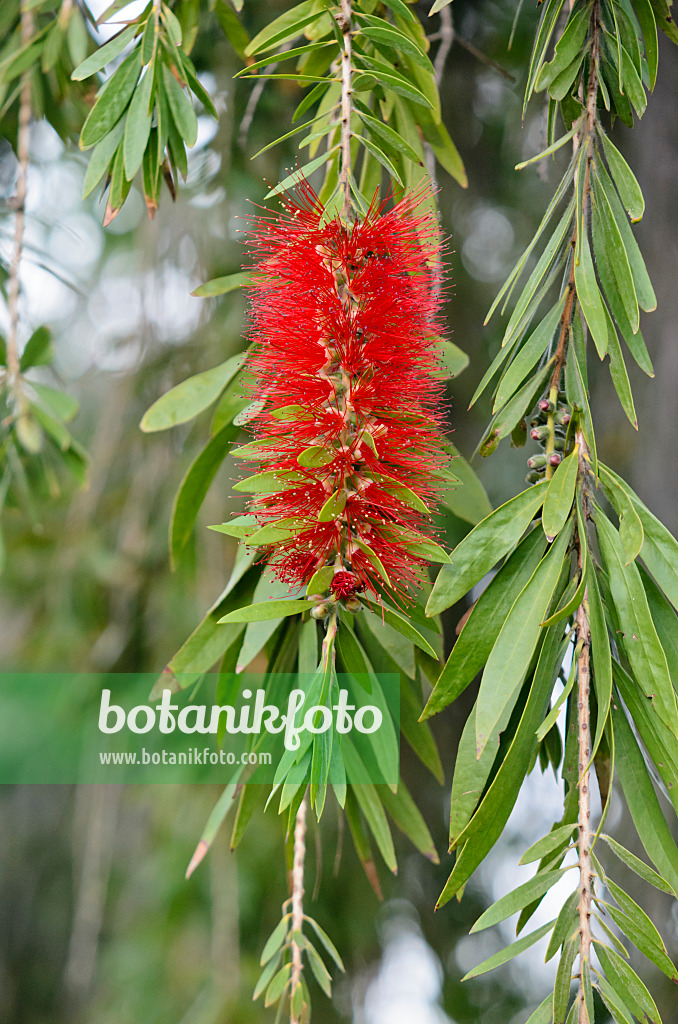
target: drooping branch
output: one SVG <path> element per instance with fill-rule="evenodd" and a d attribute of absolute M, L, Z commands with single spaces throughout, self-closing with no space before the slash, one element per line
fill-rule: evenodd
<path fill-rule="evenodd" d="M 351 36 L 352 26 L 352 0 L 341 0 L 340 12 L 336 19 L 343 36 L 343 48 L 341 58 L 341 168 L 339 178 L 340 189 L 343 197 L 342 214 L 347 220 L 350 216 L 351 206 L 351 188 L 350 184 L 351 164 L 351 149 L 352 83 L 352 40 Z"/>
<path fill-rule="evenodd" d="M 25 227 L 25 209 L 30 149 L 31 92 L 31 70 L 27 69 L 22 76 L 19 107 L 17 146 L 18 165 L 16 193 L 14 201 L 15 213 L 15 226 L 8 282 L 8 301 L 9 323 L 7 341 L 7 375 L 10 388 L 16 392 L 19 386 L 18 328 L 19 316 L 20 270 L 23 252 Z M 29 7 L 28 2 L 23 2 L 21 13 L 21 40 L 24 47 L 29 45 L 34 33 L 34 23 L 33 12 Z"/>
<path fill-rule="evenodd" d="M 590 56 L 590 70 L 586 93 L 586 105 L 581 124 L 573 139 L 573 155 L 577 153 L 581 147 L 586 146 L 587 150 L 582 196 L 581 222 L 585 229 L 590 190 L 591 162 L 593 158 L 593 144 L 597 120 L 597 103 L 599 79 L 598 67 L 600 52 L 599 0 L 594 0 L 591 11 L 592 38 Z M 565 366 L 573 316 L 576 308 L 575 262 L 577 246 L 577 217 L 571 243 L 571 263 L 564 308 L 560 320 L 559 338 L 555 354 L 554 368 L 551 376 L 549 398 L 551 405 L 556 407 L 562 372 Z M 546 448 L 547 458 L 555 449 L 555 421 L 553 411 L 549 411 L 548 422 L 549 433 Z M 547 460 L 546 479 L 553 475 L 554 468 Z M 575 195 L 578 191 L 577 180 L 580 170 L 575 168 Z"/>
<path fill-rule="evenodd" d="M 588 595 L 586 590 L 576 616 L 578 659 L 577 669 L 578 687 L 577 699 L 579 792 L 578 797 L 578 839 L 579 897 L 579 940 L 580 982 L 578 996 L 578 1024 L 590 1024 L 583 981 L 584 965 L 589 963 L 592 938 L 591 927 L 591 916 L 593 893 L 593 876 L 591 855 L 592 837 L 590 818 L 590 773 L 589 764 L 591 753 L 590 671 L 590 647 L 591 641 L 588 611 Z M 587 471 L 587 446 L 581 431 L 577 431 L 579 479 L 584 489 Z M 577 534 L 578 567 L 580 572 L 584 572 L 584 555 L 587 539 Z M 584 492 L 584 507 L 586 507 L 586 496 Z"/>
<path fill-rule="evenodd" d="M 305 795 L 296 816 L 294 836 L 294 848 L 292 874 L 292 909 L 291 926 L 292 932 L 302 931 L 303 919 L 304 872 L 306 846 L 306 824 L 307 802 Z M 292 966 L 290 992 L 290 996 L 293 997 L 301 978 L 302 966 L 302 952 L 300 947 L 294 939 L 291 946 L 292 952 Z M 297 1024 L 300 1018 L 291 1007 L 290 1016 L 290 1024 Z"/>

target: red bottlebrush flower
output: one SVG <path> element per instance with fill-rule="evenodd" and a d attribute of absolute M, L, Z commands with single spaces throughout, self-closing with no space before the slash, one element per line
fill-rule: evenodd
<path fill-rule="evenodd" d="M 354 595 L 361 587 L 359 579 L 351 572 L 343 571 L 338 571 L 335 574 L 330 585 L 330 590 L 336 597 L 343 598 L 348 598 Z"/>
<path fill-rule="evenodd" d="M 251 287 L 250 334 L 255 346 L 249 365 L 253 400 L 266 404 L 255 419 L 257 471 L 274 475 L 239 487 L 256 493 L 249 507 L 261 525 L 275 525 L 290 533 L 270 547 L 269 560 L 276 576 L 292 585 L 304 585 L 318 568 L 331 563 L 338 568 L 331 590 L 342 598 L 364 588 L 374 591 L 380 577 L 399 593 L 419 578 L 424 561 L 415 547 L 432 537 L 430 513 L 425 503 L 436 496 L 448 458 L 442 449 L 440 399 L 445 386 L 439 373 L 440 297 L 434 281 L 440 267 L 439 227 L 433 215 L 416 210 L 427 192 L 409 196 L 388 210 L 375 205 L 364 218 L 347 227 L 338 217 L 328 218 L 314 193 L 305 184 L 282 213 L 256 219 L 250 245 L 256 259 Z"/>

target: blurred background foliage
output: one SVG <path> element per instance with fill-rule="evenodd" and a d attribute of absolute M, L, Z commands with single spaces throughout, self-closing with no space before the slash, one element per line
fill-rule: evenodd
<path fill-rule="evenodd" d="M 214 301 L 189 296 L 202 281 L 239 270 L 248 213 L 296 159 L 283 145 L 251 160 L 300 101 L 296 85 L 268 82 L 253 113 L 251 84 L 231 80 L 242 65 L 212 17 L 197 39 L 192 58 L 221 115 L 218 123 L 201 114 L 186 187 L 150 223 L 136 185 L 121 213 L 105 231 L 97 198 L 80 202 L 86 163 L 73 141 L 65 143 L 44 122 L 33 125 L 27 211 L 27 255 L 22 272 L 25 319 L 53 327 L 59 380 L 82 404 L 72 432 L 92 454 L 87 488 L 64 486 L 34 519 L 11 509 L 3 521 L 8 560 L 0 582 L 0 667 L 38 671 L 159 671 L 219 593 L 233 556 L 232 540 L 204 529 L 240 508 L 229 489 L 237 468 L 227 459 L 205 502 L 188 558 L 171 574 L 166 549 L 172 495 L 209 432 L 209 416 L 164 434 L 144 435 L 137 428 L 144 410 L 173 384 L 241 350 L 244 301 L 237 291 Z M 229 854 L 227 829 L 188 883 L 183 874 L 218 791 L 212 788 L 4 787 L 0 794 L 0 1021 L 16 1024 L 244 1024 L 268 1020 L 271 1013 L 251 1001 L 259 953 L 286 896 L 281 832 L 275 814 L 256 819 L 238 855 Z M 552 971 L 536 954 L 461 987 L 457 978 L 500 945 L 498 936 L 466 934 L 481 909 L 515 883 L 517 853 L 546 830 L 558 798 L 552 778 L 535 768 L 502 840 L 463 897 L 433 917 L 431 911 L 450 867 L 445 854 L 449 789 L 441 789 L 404 750 L 403 774 L 417 794 L 444 863 L 434 866 L 401 843 L 399 878 L 381 877 L 384 903 L 376 901 L 349 842 L 325 826 L 322 850 L 310 833 L 309 912 L 331 930 L 348 968 L 333 1001 L 314 1000 L 316 1022 L 509 1024 L 522 1021 L 550 987 Z M 483 401 L 467 415 L 467 403 L 499 343 L 501 321 L 481 327 L 494 293 L 535 228 L 558 173 L 554 166 L 515 173 L 514 165 L 543 148 L 544 119 L 535 105 L 521 127 L 523 77 L 538 13 L 532 3 L 522 5 L 508 51 L 517 4 L 511 0 L 456 0 L 452 8 L 455 37 L 441 87 L 445 121 L 464 159 L 470 183 L 465 191 L 440 170 L 440 209 L 449 245 L 449 322 L 453 340 L 471 356 L 470 368 L 451 384 L 449 418 L 457 447 L 470 458 L 489 416 Z M 612 135 L 640 179 L 649 208 L 637 233 L 660 303 L 643 328 L 658 377 L 648 384 L 634 367 L 640 434 L 629 427 L 605 372 L 592 383 L 600 456 L 613 464 L 674 533 L 678 530 L 678 486 L 671 441 L 678 433 L 677 259 L 678 216 L 673 198 L 678 174 L 678 52 L 662 39 L 658 84 L 645 116 L 633 133 L 619 125 Z M 495 505 L 521 488 L 527 452 L 503 448 L 490 465 L 474 462 Z M 434 724 L 449 781 L 458 736 L 475 694 L 470 692 Z M 8 255 L 15 160 L 9 143 L 0 142 L 0 251 Z M 647 910 L 662 925 L 673 957 L 678 951 L 678 922 L 657 892 Z M 252 34 L 288 5 L 245 0 L 243 19 Z M 660 1010 L 672 1021 L 675 1001 L 669 982 L 655 971 L 651 981 Z M 634 843 L 616 803 L 611 811 L 621 842 Z M 451 544 L 468 528 L 449 515 L 444 525 Z M 450 636 L 465 608 L 448 612 Z M 415 8 L 424 19 L 430 4 L 425 0 Z M 436 16 L 426 30 L 440 31 Z"/>

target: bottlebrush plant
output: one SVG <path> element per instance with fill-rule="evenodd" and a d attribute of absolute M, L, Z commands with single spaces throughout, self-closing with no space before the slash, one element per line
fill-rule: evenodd
<path fill-rule="evenodd" d="M 434 282 L 440 271 L 440 231 L 433 214 L 417 215 L 417 206 L 428 193 L 410 196 L 388 210 L 375 203 L 364 219 L 346 224 L 338 215 L 330 219 L 310 188 L 301 186 L 297 201 L 287 201 L 285 213 L 256 220 L 249 245 L 257 260 L 251 278 L 250 334 L 256 350 L 247 367 L 255 383 L 249 396 L 264 408 L 252 420 L 257 438 L 233 454 L 256 463 L 259 472 L 236 485 L 234 490 L 254 494 L 249 507 L 255 521 L 247 542 L 267 549 L 274 576 L 293 587 L 309 584 L 311 592 L 327 592 L 328 600 L 345 599 L 355 611 L 358 593 L 376 594 L 380 584 L 394 597 L 421 578 L 425 559 L 448 561 L 444 550 L 431 538 L 431 511 L 425 502 L 434 500 L 449 461 L 441 440 L 443 382 L 440 378 L 441 294 Z"/>
<path fill-rule="evenodd" d="M 536 764 L 554 769 L 563 793 L 562 817 L 522 857 L 537 873 L 485 911 L 474 931 L 518 915 L 517 935 L 561 878 L 573 878 L 572 890 L 554 917 L 468 972 L 474 978 L 548 937 L 546 960 L 559 957 L 554 987 L 527 1024 L 593 1024 L 594 1020 L 660 1022 L 654 999 L 630 962 L 623 936 L 673 982 L 678 976 L 660 933 L 639 904 L 612 879 L 605 848 L 646 882 L 674 898 L 678 892 L 678 851 L 670 829 L 678 807 L 678 543 L 620 476 L 599 459 L 589 392 L 590 351 L 605 361 L 629 424 L 638 425 L 623 351 L 650 377 L 654 369 L 639 326 L 657 302 L 631 225 L 644 215 L 643 191 L 609 133 L 615 119 L 630 127 L 644 113 L 658 70 L 657 28 L 678 43 L 668 0 L 548 0 L 539 4 L 523 106 L 545 93 L 547 145 L 519 168 L 566 154 L 565 169 L 537 231 L 489 311 L 514 303 L 499 351 L 477 389 L 475 403 L 494 381 L 492 420 L 478 447 L 481 456 L 532 442 L 526 489 L 493 511 L 473 471 L 444 439 L 443 379 L 465 367 L 466 355 L 443 337 L 435 161 L 463 188 L 467 175 L 444 122 L 438 86 L 454 35 L 448 0 L 435 0 L 428 13 L 440 16 L 435 50 L 414 5 L 400 0 L 307 0 L 286 10 L 250 40 L 233 3 L 211 4 L 243 64 L 239 83 L 254 82 L 252 108 L 269 78 L 306 90 L 279 142 L 295 137 L 307 156 L 265 198 L 282 204 L 254 221 L 249 269 L 205 284 L 195 294 L 217 296 L 245 285 L 249 290 L 252 349 L 176 386 L 147 411 L 141 428 L 150 432 L 189 421 L 216 403 L 210 439 L 183 479 L 171 514 L 170 558 L 179 563 L 217 469 L 230 454 L 256 469 L 233 489 L 249 496 L 249 512 L 215 528 L 241 542 L 226 589 L 162 674 L 157 690 L 198 681 L 218 663 L 221 699 L 236 697 L 243 670 L 260 659 L 267 695 L 283 677 L 304 685 L 305 706 L 334 704 L 339 676 L 367 679 L 390 732 L 370 753 L 376 763 L 403 738 L 439 782 L 443 767 L 428 722 L 482 676 L 457 752 L 451 789 L 450 846 L 457 856 L 438 906 L 460 895 L 502 834 L 525 779 Z M 150 213 L 155 213 L 164 179 L 173 191 L 198 132 L 192 97 L 217 114 L 189 57 L 200 19 L 196 0 L 150 1 L 141 11 L 117 0 L 101 16 L 122 18 L 122 29 L 89 57 L 78 5 L 12 0 L 0 21 L 11 32 L 0 57 L 4 110 L 17 110 L 20 167 L 4 393 L 3 453 L 42 444 L 42 433 L 26 430 L 23 371 L 45 362 L 45 333 L 18 353 L 18 301 L 31 98 L 47 80 L 62 87 L 67 66 L 77 82 L 96 76 L 100 87 L 82 127 L 81 146 L 92 149 L 85 189 L 103 180 L 108 221 L 122 208 L 139 172 Z M 267 800 L 277 806 L 286 836 L 291 895 L 263 952 L 256 993 L 298 1022 L 311 1015 L 306 966 L 329 996 L 332 982 L 317 945 L 342 969 L 340 953 L 302 905 L 307 830 L 333 799 L 343 813 L 367 876 L 379 894 L 373 843 L 391 872 L 397 868 L 389 817 L 427 858 L 438 860 L 429 830 L 405 784 L 369 784 L 351 739 L 332 731 L 280 762 Z M 210 817 L 187 873 L 197 868 L 229 812 L 234 811 L 232 847 L 238 846 L 265 790 L 239 765 Z M 623 796 L 651 866 L 603 831 L 615 785 Z M 473 528 L 449 555 L 438 542 L 433 512 L 438 501 Z M 32 416 L 80 470 L 83 461 L 62 424 L 37 403 Z M 445 664 L 439 614 L 463 601 L 465 614 Z M 399 719 L 394 695 L 379 683 L 386 676 L 400 677 Z M 476 602 L 470 592 L 491 577 Z M 434 583 L 430 564 L 443 563 Z"/>

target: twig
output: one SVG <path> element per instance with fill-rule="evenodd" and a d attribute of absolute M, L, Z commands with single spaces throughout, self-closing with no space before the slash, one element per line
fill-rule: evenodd
<path fill-rule="evenodd" d="M 578 1024 L 590 1024 L 583 981 L 584 964 L 589 962 L 592 938 L 591 929 L 591 910 L 593 894 L 593 877 L 591 857 L 592 834 L 590 820 L 590 771 L 588 767 L 591 752 L 590 705 L 590 629 L 588 613 L 588 596 L 586 590 L 582 602 L 577 612 L 577 640 L 580 652 L 578 658 L 578 769 L 580 774 L 578 804 L 578 863 L 580 879 L 579 912 L 579 936 L 580 982 L 578 997 Z M 586 455 L 587 447 L 582 432 L 577 430 L 578 455 L 580 480 L 585 481 L 587 469 Z M 586 538 L 577 535 L 578 569 L 583 573 Z"/>
<path fill-rule="evenodd" d="M 8 283 L 8 301 L 9 323 L 7 342 L 7 372 L 9 387 L 17 393 L 20 385 L 19 380 L 18 334 L 19 312 L 20 270 L 23 250 L 25 225 L 25 210 L 30 144 L 31 97 L 31 68 L 22 74 L 18 123 L 17 146 L 18 164 L 16 193 L 13 204 L 16 212 L 13 246 Z M 21 42 L 24 47 L 29 45 L 34 33 L 34 22 L 33 13 L 24 1 L 21 12 Z"/>
<path fill-rule="evenodd" d="M 446 62 L 455 39 L 455 34 L 450 6 L 445 6 L 440 12 L 440 28 L 437 36 L 440 42 L 433 65 L 435 73 L 436 86 L 440 87 L 445 67 Z"/>
<path fill-rule="evenodd" d="M 306 820 L 307 804 L 305 794 L 296 816 L 294 836 L 294 849 L 292 875 L 292 912 L 291 923 L 292 931 L 301 931 L 303 923 L 304 867 L 306 847 Z M 302 951 L 298 944 L 293 940 L 291 945 L 292 953 L 292 966 L 290 990 L 290 996 L 291 1002 L 301 977 L 302 967 Z M 291 1010 L 290 1015 L 290 1024 L 298 1024 L 300 1017 Z"/>
<path fill-rule="evenodd" d="M 341 59 L 342 86 L 341 91 L 341 168 L 339 180 L 340 189 L 343 194 L 343 207 L 342 212 L 345 219 L 349 220 L 351 212 L 351 193 L 350 184 L 351 162 L 351 147 L 352 83 L 352 48 L 351 29 L 352 7 L 351 0 L 341 0 L 340 14 L 336 17 L 337 23 L 342 33 L 343 39 L 343 48 Z"/>

